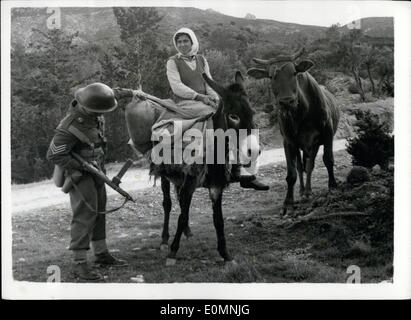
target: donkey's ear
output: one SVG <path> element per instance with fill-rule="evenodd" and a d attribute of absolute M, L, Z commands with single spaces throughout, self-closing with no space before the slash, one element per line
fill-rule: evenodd
<path fill-rule="evenodd" d="M 251 68 L 247 70 L 247 75 L 251 76 L 253 78 L 257 79 L 268 78 L 269 76 L 269 75 L 266 69 L 255 68 Z"/>
<path fill-rule="evenodd" d="M 224 97 L 226 95 L 225 92 L 226 92 L 225 88 L 220 85 L 213 80 L 209 78 L 206 74 L 207 73 L 202 73 L 202 76 L 206 82 L 220 97 Z"/>
<path fill-rule="evenodd" d="M 235 74 L 235 82 L 238 84 L 244 89 L 245 87 L 244 83 L 244 79 L 241 72 L 239 71 L 238 70 Z"/>
<path fill-rule="evenodd" d="M 298 73 L 307 71 L 308 70 L 313 66 L 314 66 L 314 63 L 310 60 L 306 59 L 308 60 L 303 60 L 296 65 L 295 64 L 295 68 Z"/>

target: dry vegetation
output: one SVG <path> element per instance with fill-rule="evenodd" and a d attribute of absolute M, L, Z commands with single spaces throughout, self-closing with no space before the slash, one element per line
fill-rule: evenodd
<path fill-rule="evenodd" d="M 330 195 L 326 191 L 326 172 L 321 159 L 317 159 L 313 185 L 314 196 L 311 202 L 297 202 L 296 216 L 287 220 L 280 217 L 282 203 L 286 189 L 284 164 L 266 166 L 259 171 L 270 184 L 271 188 L 269 192 L 257 192 L 245 190 L 234 184 L 225 192 L 223 206 L 227 242 L 237 265 L 224 265 L 216 250 L 216 236 L 212 221 L 212 212 L 206 189 L 200 189 L 195 193 L 190 216 L 191 227 L 194 234 L 192 238 L 182 240 L 176 266 L 165 267 L 166 252 L 159 250 L 161 229 L 163 221 L 160 190 L 156 188 L 133 193 L 138 203 L 123 209 L 108 217 L 108 242 L 114 254 L 129 261 L 130 267 L 119 269 L 102 269 L 106 282 L 132 282 L 131 278 L 141 274 L 146 283 L 196 282 L 262 282 L 266 283 L 289 282 L 345 282 L 347 277 L 346 268 L 353 264 L 361 266 L 362 282 L 379 282 L 392 277 L 392 234 L 386 232 L 379 223 L 383 217 L 392 219 L 392 174 L 380 172 L 371 173 L 371 180 L 361 186 L 351 186 L 344 182 L 351 168 L 350 157 L 343 150 L 336 155 L 336 173 L 341 185 L 339 193 Z M 13 273 L 16 280 L 37 281 L 46 281 L 48 276 L 46 270 L 49 265 L 59 265 L 62 271 L 62 281 L 67 282 L 77 281 L 69 275 L 71 256 L 67 248 L 69 241 L 70 210 L 57 206 L 38 210 L 28 215 L 18 215 L 13 218 Z M 299 222 L 302 216 L 310 212 L 320 216 L 325 209 L 329 212 L 348 213 L 358 211 L 376 216 L 350 216 Z M 172 236 L 175 230 L 178 214 L 176 203 L 174 203 L 170 224 Z M 110 197 L 110 206 L 120 203 L 119 197 Z"/>

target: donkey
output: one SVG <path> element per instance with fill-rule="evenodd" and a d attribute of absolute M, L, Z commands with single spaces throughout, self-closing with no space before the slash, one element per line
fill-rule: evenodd
<path fill-rule="evenodd" d="M 223 190 L 229 185 L 230 181 L 228 151 L 226 147 L 225 163 L 217 163 L 217 161 L 212 164 L 204 164 L 207 168 L 202 185 L 198 185 L 198 180 L 196 176 L 186 174 L 175 170 L 175 166 L 171 165 L 163 164 L 164 170 L 160 173 L 163 196 L 164 222 L 162 236 L 162 246 L 167 245 L 169 237 L 169 218 L 172 204 L 170 194 L 170 183 L 174 184 L 181 211 L 179 216 L 177 229 L 167 257 L 167 264 L 174 264 L 180 244 L 180 241 L 183 231 L 188 237 L 191 233 L 188 223 L 189 221 L 189 210 L 193 195 L 197 187 L 205 187 L 209 189 L 209 196 L 212 202 L 213 214 L 213 220 L 217 236 L 217 249 L 224 261 L 228 262 L 233 260 L 227 249 L 224 231 L 224 225 L 222 207 L 222 200 Z M 203 77 L 213 90 L 217 92 L 221 99 L 216 111 L 212 116 L 214 130 L 219 129 L 225 130 L 233 129 L 238 133 L 239 129 L 247 129 L 247 134 L 251 134 L 251 129 L 254 129 L 253 115 L 254 113 L 250 106 L 246 93 L 243 77 L 239 71 L 235 73 L 235 82 L 226 88 L 223 87 L 208 77 L 203 73 Z M 131 118 L 132 110 L 136 108 L 135 103 L 131 102 L 126 109 L 126 118 L 130 135 L 134 142 L 133 135 L 131 128 L 134 124 Z M 143 111 L 138 114 L 145 114 L 147 118 L 151 118 L 155 117 L 155 113 L 146 104 Z M 215 154 L 213 155 L 215 161 L 217 148 L 214 147 Z M 139 126 L 141 133 L 146 130 Z"/>
<path fill-rule="evenodd" d="M 260 65 L 260 68 L 252 68 L 247 71 L 248 75 L 256 79 L 269 78 L 271 82 L 271 89 L 275 97 L 274 101 L 277 106 L 280 129 L 282 135 L 287 165 L 287 175 L 286 179 L 288 187 L 286 198 L 283 207 L 283 214 L 293 211 L 294 195 L 294 185 L 297 179 L 296 168 L 296 162 L 300 181 L 300 194 L 308 199 L 311 193 L 311 177 L 317 153 L 320 145 L 324 146 L 323 160 L 328 172 L 328 187 L 333 190 L 337 185 L 334 175 L 333 138 L 337 130 L 340 114 L 333 95 L 318 84 L 314 78 L 307 72 L 314 64 L 309 60 L 303 60 L 297 64 L 293 62 L 304 52 L 303 48 L 292 55 L 283 55 L 267 60 L 253 58 L 253 61 Z M 307 172 L 306 184 L 304 187 L 303 172 Z M 301 159 L 300 149 L 303 153 L 303 163 Z"/>

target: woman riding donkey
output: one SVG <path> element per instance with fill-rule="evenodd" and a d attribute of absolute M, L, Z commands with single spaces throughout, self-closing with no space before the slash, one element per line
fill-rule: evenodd
<path fill-rule="evenodd" d="M 173 100 L 183 109 L 187 107 L 198 109 L 199 113 L 210 107 L 216 108 L 220 97 L 204 80 L 201 73 L 205 73 L 208 77 L 212 79 L 208 63 L 204 56 L 197 54 L 199 49 L 199 43 L 196 36 L 192 30 L 188 28 L 182 28 L 177 31 L 173 37 L 173 42 L 178 53 L 170 58 L 167 62 L 167 77 L 173 93 Z M 234 165 L 232 172 L 232 181 L 239 181 L 242 188 L 252 188 L 256 190 L 269 190 L 268 186 L 262 183 L 256 178 L 257 168 L 257 159 L 252 159 L 248 167 L 240 165 Z M 256 137 L 250 135 L 246 141 L 240 141 L 239 159 L 246 158 L 248 153 L 249 148 L 259 148 Z M 259 151 L 251 154 L 259 154 Z"/>

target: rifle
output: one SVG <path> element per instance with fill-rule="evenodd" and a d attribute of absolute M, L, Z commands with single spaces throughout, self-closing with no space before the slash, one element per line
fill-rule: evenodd
<path fill-rule="evenodd" d="M 105 183 L 120 194 L 127 200 L 135 202 L 131 195 L 124 190 L 119 186 L 122 177 L 131 165 L 132 161 L 129 159 L 124 165 L 121 169 L 119 173 L 111 180 L 99 169 L 95 166 L 88 162 L 84 159 L 78 154 L 74 152 L 71 152 L 72 156 L 83 166 L 84 170 L 88 171 L 88 172 L 104 181 Z"/>

